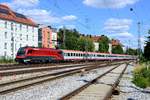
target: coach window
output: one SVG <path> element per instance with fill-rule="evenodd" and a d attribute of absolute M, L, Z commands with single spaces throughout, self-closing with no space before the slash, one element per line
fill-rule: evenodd
<path fill-rule="evenodd" d="M 70 53 L 68 53 L 68 56 L 70 56 Z"/>
<path fill-rule="evenodd" d="M 64 56 L 67 56 L 69 54 L 65 53 L 64 52 Z"/>

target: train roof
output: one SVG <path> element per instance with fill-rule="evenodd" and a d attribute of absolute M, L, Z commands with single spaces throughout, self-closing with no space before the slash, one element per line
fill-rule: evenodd
<path fill-rule="evenodd" d="M 60 51 L 62 50 L 51 48 L 42 48 L 29 46 L 24 46 L 26 47 L 20 47 L 23 48 L 36 50 L 51 50 L 56 51 Z"/>
<path fill-rule="evenodd" d="M 106 53 L 96 52 L 90 52 L 84 51 L 72 50 L 64 50 L 62 49 L 63 52 L 68 53 L 73 53 L 71 52 L 76 53 L 80 53 L 87 54 L 85 53 L 92 54 L 101 54 L 110 55 L 110 53 Z M 123 54 L 111 54 L 111 55 L 124 56 L 129 56 L 131 55 Z"/>

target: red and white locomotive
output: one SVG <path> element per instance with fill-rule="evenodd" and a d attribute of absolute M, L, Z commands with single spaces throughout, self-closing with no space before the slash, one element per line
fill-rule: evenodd
<path fill-rule="evenodd" d="M 49 62 L 66 61 L 74 61 L 79 60 L 77 61 L 88 60 L 129 60 L 136 59 L 136 56 L 127 55 L 121 54 L 112 54 L 106 53 L 90 52 L 69 50 L 54 49 L 48 48 L 44 48 L 28 47 L 22 47 L 18 50 L 15 60 L 20 63 L 37 62 Z"/>

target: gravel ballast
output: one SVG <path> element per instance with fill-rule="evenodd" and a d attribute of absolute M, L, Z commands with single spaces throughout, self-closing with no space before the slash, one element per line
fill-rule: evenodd
<path fill-rule="evenodd" d="M 116 66 L 111 66 L 111 67 L 96 69 L 91 71 L 87 73 L 83 76 L 79 75 L 81 74 L 75 74 L 77 75 L 70 76 L 56 80 L 48 82 L 42 83 L 44 84 L 37 85 L 20 90 L 10 93 L 2 95 L 0 95 L 0 100 L 56 100 L 63 96 L 64 95 L 69 93 L 70 92 L 83 85 L 87 83 L 86 82 L 91 80 L 100 75 L 104 72 Z"/>
<path fill-rule="evenodd" d="M 146 89 L 143 89 L 136 86 L 132 83 L 132 77 L 133 79 L 132 72 L 134 70 L 134 66 L 131 65 L 133 64 L 129 65 L 128 66 L 127 70 L 126 70 L 124 75 L 123 76 L 123 77 L 120 82 L 118 87 L 120 91 L 120 95 L 116 96 L 113 96 L 112 100 L 150 100 L 150 90 Z"/>

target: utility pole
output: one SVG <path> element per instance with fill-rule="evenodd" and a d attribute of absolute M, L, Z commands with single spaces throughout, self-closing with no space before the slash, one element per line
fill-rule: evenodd
<path fill-rule="evenodd" d="M 66 29 L 64 25 L 63 27 L 63 48 L 65 49 L 66 48 L 65 41 L 66 35 L 65 37 L 66 33 Z"/>
<path fill-rule="evenodd" d="M 138 27 L 138 56 L 140 59 L 141 55 L 141 37 L 140 30 L 141 26 L 140 28 L 141 24 L 140 22 L 137 23 Z"/>

